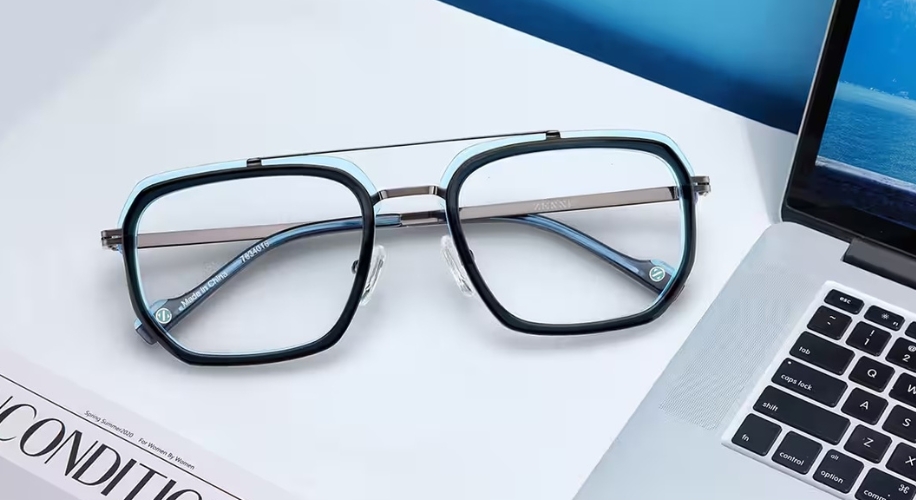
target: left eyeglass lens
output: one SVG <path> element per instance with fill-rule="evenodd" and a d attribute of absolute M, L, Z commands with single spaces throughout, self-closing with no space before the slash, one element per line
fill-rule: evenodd
<path fill-rule="evenodd" d="M 167 194 L 153 201 L 144 211 L 138 223 L 138 269 L 143 297 L 155 321 L 178 343 L 192 352 L 211 354 L 247 354 L 271 352 L 312 343 L 327 334 L 338 321 L 353 290 L 355 275 L 352 268 L 359 257 L 362 237 L 361 208 L 357 196 L 344 185 L 324 178 L 301 176 L 276 176 L 232 180 L 197 186 Z M 258 235 L 245 241 L 174 244 L 202 239 L 210 241 L 265 225 L 288 225 L 253 230 Z"/>

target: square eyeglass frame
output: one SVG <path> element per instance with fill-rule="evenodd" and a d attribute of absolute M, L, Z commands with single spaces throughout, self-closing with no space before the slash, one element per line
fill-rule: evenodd
<path fill-rule="evenodd" d="M 561 132 L 552 130 L 481 136 L 333 150 L 220 162 L 166 172 L 146 178 L 135 186 L 122 210 L 117 229 L 101 231 L 102 246 L 122 253 L 131 305 L 137 317 L 136 331 L 150 344 L 158 343 L 181 361 L 194 365 L 252 365 L 286 361 L 319 353 L 335 345 L 342 337 L 355 315 L 369 278 L 376 228 L 445 224 L 469 280 L 489 311 L 508 329 L 527 334 L 557 336 L 590 334 L 625 329 L 649 323 L 662 315 L 681 292 L 694 264 L 696 249 L 696 205 L 698 197 L 710 193 L 709 177 L 694 175 L 685 157 L 673 140 L 664 135 L 645 131 L 611 130 Z M 177 239 L 168 233 L 158 233 L 158 242 L 152 241 L 157 235 L 138 235 L 138 225 L 144 210 L 157 199 L 170 193 L 197 186 L 231 180 L 296 174 L 336 181 L 353 193 L 360 205 L 359 221 L 352 220 L 350 229 L 361 230 L 362 236 L 353 285 L 341 315 L 325 335 L 307 344 L 268 352 L 230 354 L 197 352 L 184 347 L 153 317 L 155 306 L 149 306 L 142 288 L 138 262 L 139 247 L 172 246 L 200 243 L 253 240 L 313 223 L 261 226 L 257 234 L 229 230 L 223 237 L 196 240 L 192 233 L 224 230 L 176 231 Z M 459 207 L 459 195 L 462 185 L 474 171 L 492 162 L 509 157 L 545 151 L 595 148 L 635 150 L 656 156 L 667 164 L 677 185 L 633 191 L 581 196 L 586 206 L 567 209 L 531 210 L 537 213 L 631 205 L 663 201 L 679 201 L 682 217 L 682 252 L 679 265 L 661 284 L 655 283 L 658 295 L 649 308 L 637 314 L 608 320 L 573 324 L 549 324 L 526 321 L 510 313 L 491 292 L 476 265 L 460 222 L 468 217 Z M 449 164 L 438 186 L 423 186 L 378 190 L 364 172 L 350 161 L 330 154 L 357 151 L 384 149 L 473 140 L 489 140 L 464 149 Z M 379 214 L 376 207 L 383 199 L 415 195 L 434 195 L 444 200 L 445 210 L 399 214 Z M 533 208 L 532 201 L 467 208 L 479 210 L 478 218 L 526 214 L 522 207 Z M 621 270 L 620 253 L 597 243 L 611 253 L 606 260 Z M 556 230 L 575 230 L 550 219 Z M 589 249 L 588 242 L 573 241 Z"/>

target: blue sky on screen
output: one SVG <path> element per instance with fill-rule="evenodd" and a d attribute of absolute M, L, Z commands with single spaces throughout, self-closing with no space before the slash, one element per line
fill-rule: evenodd
<path fill-rule="evenodd" d="M 887 93 L 916 99 L 916 0 L 862 0 L 847 52 L 840 79 L 846 82 Z"/>

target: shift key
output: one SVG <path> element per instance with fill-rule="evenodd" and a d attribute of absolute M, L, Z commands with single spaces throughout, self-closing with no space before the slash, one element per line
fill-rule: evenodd
<path fill-rule="evenodd" d="M 772 382 L 778 385 L 831 407 L 836 406 L 848 385 L 843 381 L 809 367 L 797 361 L 790 359 L 785 359 L 772 378 Z"/>
<path fill-rule="evenodd" d="M 753 407 L 755 411 L 829 443 L 838 445 L 849 425 L 849 420 L 843 417 L 768 385 L 764 390 Z"/>

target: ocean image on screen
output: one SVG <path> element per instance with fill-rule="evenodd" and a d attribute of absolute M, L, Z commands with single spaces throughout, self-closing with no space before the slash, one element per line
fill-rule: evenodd
<path fill-rule="evenodd" d="M 819 173 L 830 178 L 831 197 L 869 213 L 916 227 L 916 0 L 862 0 L 855 23 L 820 147 L 818 159 Z"/>

